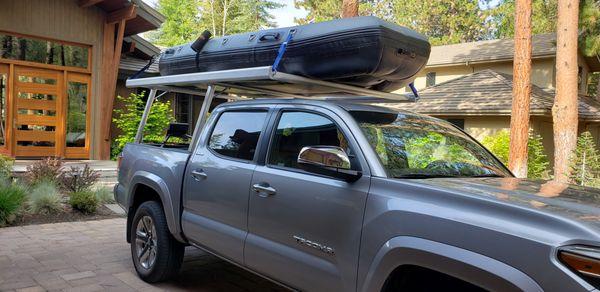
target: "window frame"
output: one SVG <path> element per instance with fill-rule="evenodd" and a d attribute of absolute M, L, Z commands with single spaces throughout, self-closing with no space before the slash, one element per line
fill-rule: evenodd
<path fill-rule="evenodd" d="M 269 163 L 270 158 L 275 136 L 277 131 L 277 128 L 283 114 L 287 112 L 299 112 L 319 115 L 329 120 L 334 123 L 348 141 L 348 145 L 352 154 L 347 153 L 351 160 L 351 170 L 363 171 L 364 167 L 362 165 L 356 147 L 352 144 L 356 143 L 351 140 L 355 138 L 351 135 L 347 135 L 351 133 L 341 125 L 335 119 L 323 112 L 315 109 L 290 107 L 280 107 L 273 115 L 274 117 L 270 123 L 269 136 L 263 157 L 263 165 L 268 168 L 281 170 L 304 174 L 326 178 L 332 178 L 328 176 L 306 171 L 300 168 L 296 168 L 284 166 L 281 166 Z"/>
<path fill-rule="evenodd" d="M 204 140 L 199 148 L 204 148 L 213 155 L 218 158 L 233 161 L 250 164 L 255 164 L 258 159 L 261 147 L 262 137 L 264 137 L 268 125 L 270 120 L 271 113 L 269 108 L 259 107 L 261 108 L 254 108 L 248 109 L 236 108 L 226 109 L 213 112 L 217 115 L 214 119 L 214 122 L 211 123 L 210 128 L 206 135 L 204 136 Z M 252 159 L 250 160 L 228 156 L 219 153 L 210 147 L 209 142 L 212 135 L 216 126 L 224 113 L 229 113 L 232 112 L 263 112 L 266 114 L 264 123 L 260 133 L 258 139 L 255 151 Z M 198 151 L 194 151 L 195 153 Z"/>

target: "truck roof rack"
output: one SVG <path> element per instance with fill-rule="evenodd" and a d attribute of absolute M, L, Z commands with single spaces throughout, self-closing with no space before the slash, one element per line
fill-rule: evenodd
<path fill-rule="evenodd" d="M 329 100 L 333 99 L 338 100 L 380 102 L 413 102 L 417 100 L 416 96 L 391 93 L 373 90 L 350 85 L 320 80 L 276 71 L 273 66 L 256 67 L 193 73 L 131 79 L 126 80 L 126 86 L 131 88 L 138 87 L 150 89 L 149 97 L 135 138 L 136 144 L 142 141 L 143 130 L 152 105 L 157 96 L 157 91 L 176 92 L 198 95 L 204 94 L 205 96 L 198 118 L 190 146 L 190 151 L 195 143 L 199 132 L 205 123 L 209 107 L 213 98 L 238 99 L 267 97 L 284 98 L 300 98 Z"/>
<path fill-rule="evenodd" d="M 309 78 L 273 70 L 273 65 L 247 68 L 182 74 L 134 79 L 129 79 L 125 82 L 127 87 L 140 87 L 168 91 L 199 94 L 206 91 L 209 85 L 215 86 L 218 92 L 232 96 L 223 95 L 220 97 L 236 99 L 243 96 L 251 98 L 265 97 L 298 98 L 324 99 L 328 96 L 344 94 L 351 96 L 366 96 L 393 102 L 411 102 L 417 100 L 412 96 L 378 91 L 345 84 L 338 83 Z"/>

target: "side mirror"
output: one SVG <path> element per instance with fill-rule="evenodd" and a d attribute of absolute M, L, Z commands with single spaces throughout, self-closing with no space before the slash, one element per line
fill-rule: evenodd
<path fill-rule="evenodd" d="M 307 171 L 345 180 L 345 181 L 352 182 L 358 180 L 362 175 L 361 171 L 352 170 L 351 167 L 350 159 L 346 153 L 342 148 L 334 146 L 308 146 L 302 148 L 297 159 L 298 165 L 303 169 Z"/>

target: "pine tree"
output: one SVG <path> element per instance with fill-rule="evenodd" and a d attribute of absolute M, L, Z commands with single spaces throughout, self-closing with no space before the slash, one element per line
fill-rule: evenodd
<path fill-rule="evenodd" d="M 272 27 L 276 25 L 273 21 L 274 17 L 269 10 L 285 6 L 271 0 L 159 0 L 156 9 L 165 16 L 166 20 L 158 31 L 149 33 L 148 36 L 153 43 L 164 46 L 173 46 L 192 41 L 204 30 L 209 30 L 214 36 L 218 36 L 251 31 Z"/>
<path fill-rule="evenodd" d="M 528 155 L 527 166 L 528 170 L 527 177 L 531 179 L 544 179 L 548 177 L 548 171 L 549 161 L 544 149 L 542 137 L 533 131 L 529 131 L 528 148 Z M 494 134 L 486 137 L 482 140 L 482 144 L 496 156 L 502 163 L 507 164 L 508 162 L 510 138 L 509 131 L 507 130 L 501 130 Z"/>
<path fill-rule="evenodd" d="M 528 162 L 527 177 L 537 179 L 543 178 L 547 178 L 548 174 L 548 170 L 549 162 L 548 158 L 544 151 L 543 143 L 541 135 L 530 131 L 529 135 L 528 144 Z"/>
<path fill-rule="evenodd" d="M 593 137 L 590 132 L 584 132 L 579 136 L 576 148 L 572 156 L 570 165 L 571 169 L 571 175 L 570 177 L 573 183 L 584 186 L 598 186 L 600 178 L 600 156 Z"/>

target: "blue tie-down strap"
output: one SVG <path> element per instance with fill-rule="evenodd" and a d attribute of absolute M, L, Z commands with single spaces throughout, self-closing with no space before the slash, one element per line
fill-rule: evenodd
<path fill-rule="evenodd" d="M 140 77 L 155 61 L 157 57 L 156 55 L 154 56 L 152 56 L 150 60 L 145 66 L 135 73 L 128 78 L 129 79 L 136 79 Z"/>
<path fill-rule="evenodd" d="M 417 89 L 415 87 L 413 82 L 412 81 L 409 85 L 409 86 L 411 90 L 414 95 L 414 99 L 415 101 L 419 99 L 419 97 Z"/>
<path fill-rule="evenodd" d="M 293 39 L 294 31 L 290 31 L 287 36 L 285 40 L 280 46 L 279 51 L 278 49 L 278 54 L 272 66 L 272 69 L 274 72 L 277 71 L 279 64 L 281 61 L 286 50 L 288 43 Z"/>

